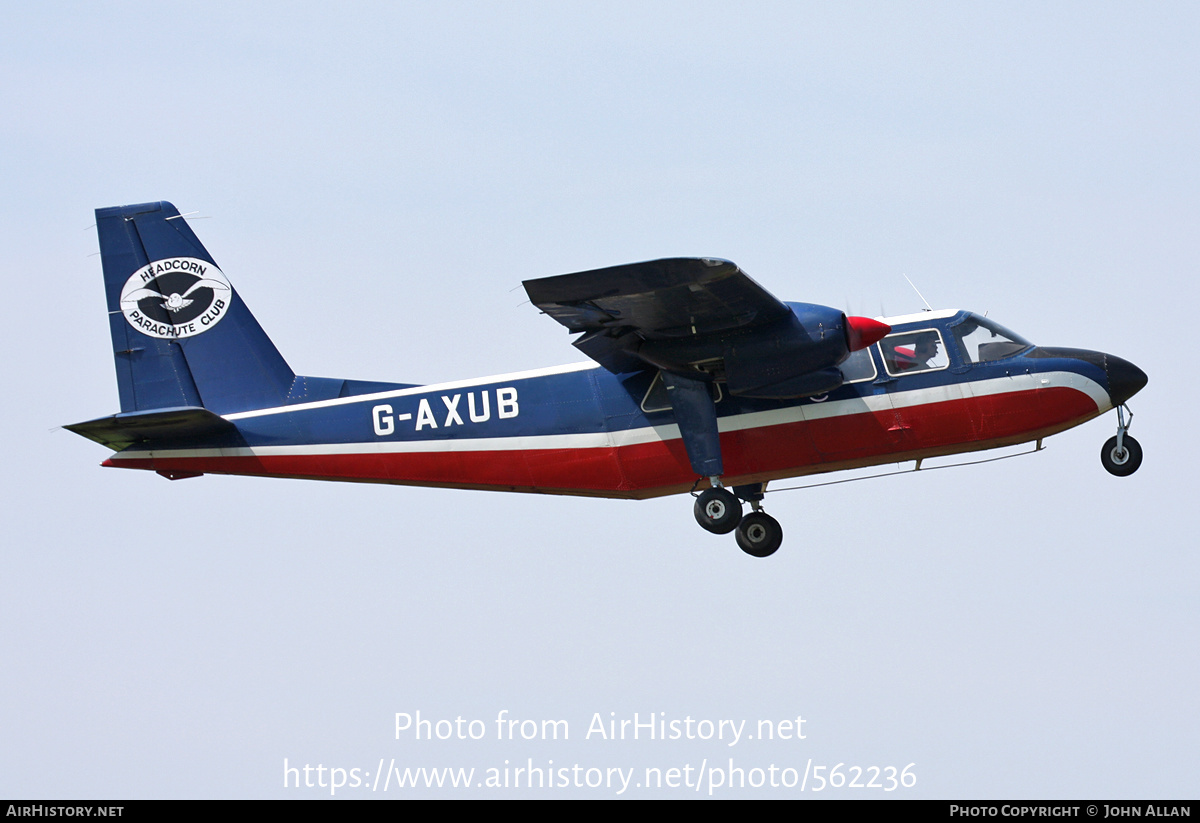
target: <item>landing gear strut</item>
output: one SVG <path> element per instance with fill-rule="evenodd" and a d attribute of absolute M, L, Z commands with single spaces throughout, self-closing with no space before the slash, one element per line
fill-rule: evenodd
<path fill-rule="evenodd" d="M 664 371 L 662 375 L 692 470 L 701 478 L 707 478 L 711 487 L 695 494 L 694 515 L 701 528 L 716 534 L 727 534 L 737 529 L 736 542 L 747 553 L 757 557 L 765 557 L 774 553 L 782 543 L 782 529 L 778 522 L 760 510 L 765 484 L 759 483 L 736 486 L 731 492 L 722 485 L 721 478 L 724 472 L 718 424 L 710 377 L 699 373 L 676 373 Z M 742 501 L 749 501 L 754 511 L 743 519 Z"/>
<path fill-rule="evenodd" d="M 1117 407 L 1118 417 L 1118 434 L 1105 442 L 1101 452 L 1101 461 L 1105 469 L 1114 476 L 1123 477 L 1131 475 L 1140 467 L 1142 460 L 1142 450 L 1139 443 L 1127 433 L 1132 421 L 1132 413 L 1126 405 Z M 1129 421 L 1125 420 L 1124 411 L 1129 412 Z"/>

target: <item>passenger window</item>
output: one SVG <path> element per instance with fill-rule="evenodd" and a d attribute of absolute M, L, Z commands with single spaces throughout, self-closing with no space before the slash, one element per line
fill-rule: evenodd
<path fill-rule="evenodd" d="M 936 329 L 890 335 L 879 343 L 885 367 L 890 375 L 899 376 L 946 368 L 949 363 L 940 334 Z"/>
<path fill-rule="evenodd" d="M 653 379 L 640 405 L 642 411 L 648 413 L 668 411 L 673 408 L 660 370 Z"/>
<path fill-rule="evenodd" d="M 874 379 L 876 375 L 876 369 L 868 348 L 852 352 L 848 358 L 841 363 L 839 367 L 843 375 L 845 383 L 850 383 Z"/>
<path fill-rule="evenodd" d="M 643 412 L 650 413 L 669 411 L 673 408 L 663 377 L 661 369 L 654 377 L 641 402 L 640 407 Z M 710 392 L 713 398 L 714 403 L 720 403 L 724 397 L 721 383 L 715 381 L 711 386 Z"/>

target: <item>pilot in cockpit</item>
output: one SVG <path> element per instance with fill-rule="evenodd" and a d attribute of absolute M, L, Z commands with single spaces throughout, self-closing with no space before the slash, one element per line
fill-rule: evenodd
<path fill-rule="evenodd" d="M 937 333 L 931 332 L 917 335 L 913 347 L 903 346 L 897 346 L 893 351 L 893 360 L 895 372 L 917 372 L 937 368 L 941 364 L 937 362 L 940 341 Z"/>
<path fill-rule="evenodd" d="M 936 367 L 934 361 L 938 354 L 939 348 L 939 337 L 935 334 L 924 335 L 917 341 L 914 354 L 914 363 L 913 368 L 917 370 L 923 370 Z"/>

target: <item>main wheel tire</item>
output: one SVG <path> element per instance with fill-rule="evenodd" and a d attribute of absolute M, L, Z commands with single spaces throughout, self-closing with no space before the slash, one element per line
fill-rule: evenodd
<path fill-rule="evenodd" d="M 736 541 L 743 551 L 755 557 L 766 557 L 772 555 L 781 545 L 783 538 L 782 526 L 773 517 L 761 511 L 752 513 L 742 518 L 737 530 Z"/>
<path fill-rule="evenodd" d="M 1118 450 L 1118 438 L 1115 436 L 1106 441 L 1101 452 L 1101 460 L 1104 467 L 1110 474 L 1120 477 L 1130 476 L 1140 467 L 1143 457 L 1142 450 L 1138 442 L 1127 434 L 1123 438 L 1123 451 Z"/>
<path fill-rule="evenodd" d="M 724 488 L 708 488 L 698 496 L 694 505 L 694 514 L 699 526 L 715 534 L 727 534 L 735 529 L 742 518 L 742 507 L 737 497 Z"/>

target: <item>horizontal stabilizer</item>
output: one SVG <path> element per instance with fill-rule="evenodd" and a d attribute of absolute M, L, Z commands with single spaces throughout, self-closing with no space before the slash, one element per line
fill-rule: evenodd
<path fill-rule="evenodd" d="M 148 412 L 118 414 L 80 423 L 64 426 L 69 430 L 103 445 L 115 451 L 120 451 L 132 445 L 142 443 L 169 443 L 174 444 L 197 439 L 209 440 L 218 435 L 237 435 L 236 426 L 213 412 L 197 407 L 179 407 Z"/>

